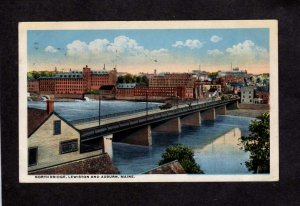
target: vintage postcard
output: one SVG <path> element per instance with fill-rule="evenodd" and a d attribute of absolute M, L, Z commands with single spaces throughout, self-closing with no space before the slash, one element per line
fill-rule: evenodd
<path fill-rule="evenodd" d="M 278 80 L 278 28 L 276 20 L 230 20 L 226 21 L 169 21 L 95 22 L 19 22 L 19 182 L 67 183 L 72 182 L 209 182 L 232 181 L 279 181 Z"/>

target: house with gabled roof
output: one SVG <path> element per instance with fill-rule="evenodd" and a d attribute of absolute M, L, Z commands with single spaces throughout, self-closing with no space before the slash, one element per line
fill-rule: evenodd
<path fill-rule="evenodd" d="M 30 172 L 49 167 L 90 157 L 102 154 L 103 152 L 100 142 L 91 150 L 85 153 L 80 141 L 80 134 L 78 130 L 67 121 L 54 111 L 54 102 L 51 100 L 47 100 L 47 110 L 43 110 L 31 108 L 28 108 L 28 171 Z"/>

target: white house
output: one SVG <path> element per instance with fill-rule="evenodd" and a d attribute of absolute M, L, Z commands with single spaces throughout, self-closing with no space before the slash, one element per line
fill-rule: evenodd
<path fill-rule="evenodd" d="M 250 87 L 250 86 L 248 87 L 243 87 L 241 90 L 241 103 L 248 103 L 253 104 L 254 102 L 254 87 Z"/>
<path fill-rule="evenodd" d="M 47 110 L 42 110 L 38 109 L 28 108 L 28 172 L 35 170 L 72 161 L 97 155 L 103 152 L 99 141 L 99 147 L 94 150 L 94 151 L 83 153 L 80 150 L 80 135 L 79 131 L 60 116 L 52 110 L 54 106 L 52 100 L 47 101 Z"/>

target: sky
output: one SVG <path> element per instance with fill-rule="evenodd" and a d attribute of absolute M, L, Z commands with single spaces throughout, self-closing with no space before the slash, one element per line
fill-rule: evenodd
<path fill-rule="evenodd" d="M 71 68 L 73 70 L 80 70 L 86 65 L 95 70 L 102 70 L 104 63 L 107 70 L 116 67 L 119 72 L 129 72 L 135 74 L 140 72 L 153 73 L 155 68 L 158 72 L 189 72 L 193 70 L 199 69 L 211 72 L 220 70 L 227 71 L 231 69 L 231 62 L 233 67 L 238 67 L 241 69 L 245 69 L 250 73 L 256 74 L 269 72 L 269 29 L 152 29 L 146 29 L 140 30 L 137 29 L 133 30 L 28 30 L 27 37 L 28 71 L 54 70 L 56 66 L 58 70 L 67 71 Z"/>

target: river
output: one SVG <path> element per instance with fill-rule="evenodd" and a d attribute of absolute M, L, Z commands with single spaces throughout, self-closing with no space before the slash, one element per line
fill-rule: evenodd
<path fill-rule="evenodd" d="M 142 173 L 157 166 L 162 154 L 168 146 L 176 144 L 183 144 L 192 147 L 195 159 L 205 174 L 247 174 L 249 173 L 244 163 L 249 158 L 249 154 L 240 149 L 239 142 L 240 135 L 248 135 L 248 125 L 253 118 L 234 116 L 218 115 L 215 121 L 203 121 L 200 126 L 182 126 L 182 132 L 178 135 L 167 133 L 152 133 L 152 146 L 140 146 L 121 143 L 113 143 L 113 162 L 122 174 L 137 174 Z M 99 101 L 73 101 L 69 102 L 55 102 L 55 111 L 67 120 L 72 120 L 98 116 Z M 135 110 L 145 108 L 145 102 L 115 101 L 101 101 L 101 115 L 105 115 L 115 113 Z M 29 102 L 27 106 L 36 108 L 45 109 L 45 102 Z M 159 103 L 149 103 L 149 106 L 159 105 Z"/>

